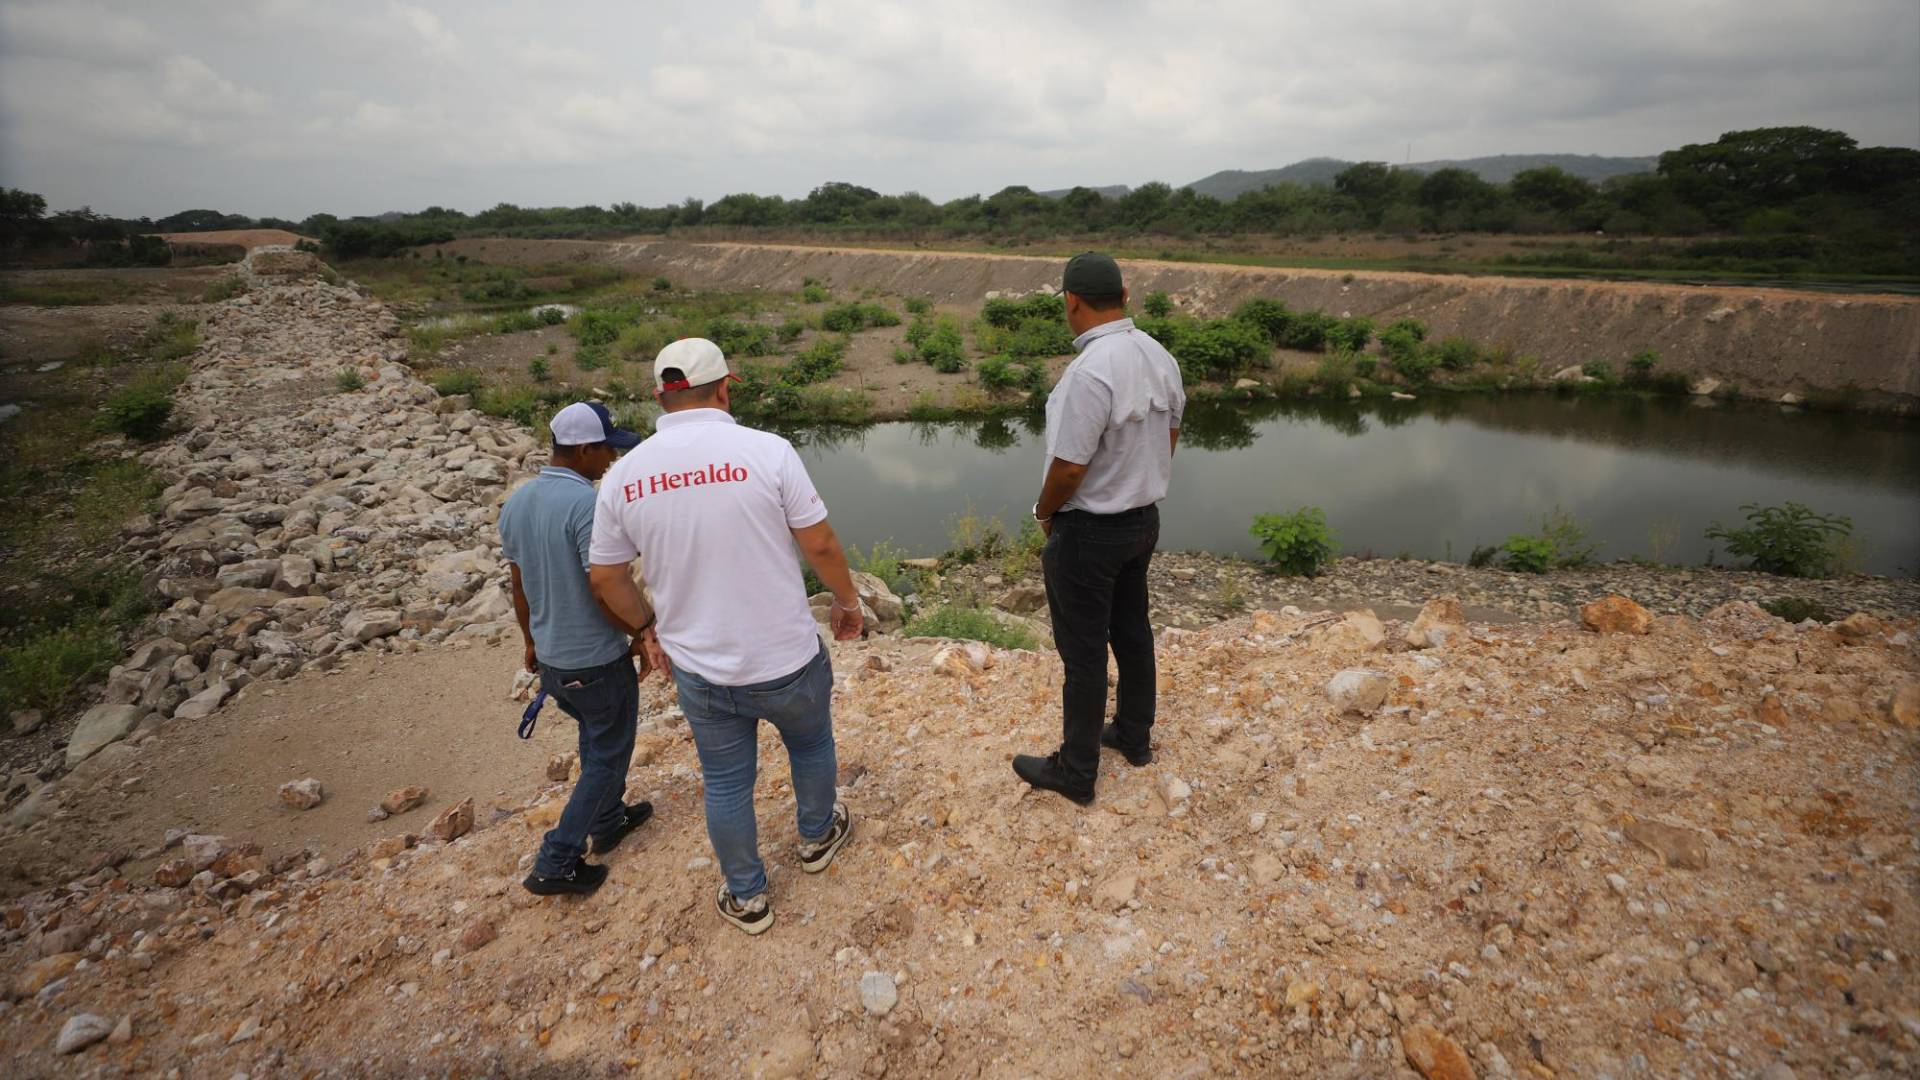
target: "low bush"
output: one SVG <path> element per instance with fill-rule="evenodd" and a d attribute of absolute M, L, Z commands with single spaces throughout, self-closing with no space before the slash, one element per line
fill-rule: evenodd
<path fill-rule="evenodd" d="M 364 379 L 359 370 L 351 367 L 343 367 L 336 373 L 335 380 L 336 389 L 341 392 L 352 392 L 362 389 L 364 385 Z"/>
<path fill-rule="evenodd" d="M 1760 602 L 1759 606 L 1764 610 L 1790 623 L 1799 623 L 1810 619 L 1823 623 L 1831 623 L 1839 617 L 1821 602 L 1797 597 L 1780 597 Z"/>
<path fill-rule="evenodd" d="M 1002 328 L 1011 328 L 1031 319 L 1044 319 L 1057 321 L 1064 325 L 1065 313 L 1064 299 L 1058 294 L 1036 293 L 1020 299 L 993 298 L 984 303 L 980 317 L 990 325 Z"/>
<path fill-rule="evenodd" d="M 913 359 L 929 364 L 937 371 L 950 374 L 965 370 L 967 366 L 964 339 L 959 323 L 948 315 L 933 320 L 923 316 L 917 318 L 907 331 L 907 340 Z"/>
<path fill-rule="evenodd" d="M 1634 354 L 1627 363 L 1626 383 L 1630 386 L 1643 388 L 1651 386 L 1655 369 L 1658 363 L 1658 354 L 1655 350 L 1647 349 Z"/>
<path fill-rule="evenodd" d="M 832 306 L 820 314 L 821 329 L 834 332 L 851 332 L 870 327 L 882 327 L 898 325 L 901 321 L 899 315 L 884 305 L 871 302 L 860 302 Z"/>
<path fill-rule="evenodd" d="M 1158 291 L 1147 294 L 1142 303 L 1142 310 L 1146 316 L 1156 318 L 1166 318 L 1172 314 L 1174 305 L 1169 295 L 1163 291 Z"/>
<path fill-rule="evenodd" d="M 543 383 L 551 379 L 551 371 L 550 366 L 544 357 L 536 357 L 528 362 L 528 376 L 538 383 Z"/>
<path fill-rule="evenodd" d="M 1337 547 L 1322 510 L 1317 507 L 1302 507 L 1289 514 L 1261 514 L 1254 518 L 1250 532 L 1259 542 L 1262 553 L 1279 572 L 1293 576 L 1313 576 L 1337 555 Z"/>
<path fill-rule="evenodd" d="M 1611 368 L 1605 361 L 1596 360 L 1585 363 L 1581 368 L 1583 375 L 1601 382 L 1611 382 L 1614 376 Z"/>
<path fill-rule="evenodd" d="M 1324 393 L 1340 397 L 1346 396 L 1355 378 L 1356 368 L 1354 357 L 1350 353 L 1336 352 L 1325 356 L 1320 360 L 1312 377 L 1312 383 Z"/>
<path fill-rule="evenodd" d="M 651 280 L 650 285 L 651 290 L 655 292 L 667 292 L 671 291 L 673 287 L 671 281 L 664 276 L 657 276 Z"/>
<path fill-rule="evenodd" d="M 981 641 L 999 648 L 1016 649 L 1032 649 L 1038 647 L 1034 637 L 1026 629 L 1005 624 L 990 611 L 950 604 L 944 604 L 917 616 L 906 624 L 900 633 L 904 637 L 931 637 Z"/>
<path fill-rule="evenodd" d="M 159 362 L 169 362 L 185 358 L 198 348 L 197 323 L 193 320 L 181 318 L 170 312 L 161 315 L 141 337 L 136 347 L 137 354 Z"/>
<path fill-rule="evenodd" d="M 806 321 L 796 316 L 785 319 L 777 329 L 776 336 L 781 344 L 791 344 L 808 329 Z"/>
<path fill-rule="evenodd" d="M 615 341 L 621 334 L 625 322 L 615 312 L 605 309 L 595 308 L 578 312 L 568 322 L 568 332 L 582 345 L 608 345 Z"/>
<path fill-rule="evenodd" d="M 811 278 L 806 278 L 803 282 L 802 290 L 800 295 L 803 302 L 811 304 L 828 302 L 831 298 L 831 293 L 823 284 Z"/>
<path fill-rule="evenodd" d="M 919 296 L 907 297 L 904 303 L 905 309 L 909 314 L 918 315 L 928 313 L 932 308 L 932 303 L 928 298 Z"/>
<path fill-rule="evenodd" d="M 1004 527 L 998 518 L 979 514 L 970 500 L 961 513 L 946 521 L 946 530 L 949 547 L 946 556 L 964 565 L 995 557 L 1006 548 L 1008 540 Z"/>
<path fill-rule="evenodd" d="M 472 395 L 484 387 L 484 380 L 479 372 L 466 369 L 444 369 L 433 374 L 429 382 L 441 396 Z"/>
<path fill-rule="evenodd" d="M 245 294 L 247 287 L 245 280 L 237 274 L 231 274 L 218 279 L 209 285 L 203 295 L 203 300 L 210 303 L 224 301 Z"/>
<path fill-rule="evenodd" d="M 26 634 L 0 647 L 0 700 L 6 701 L 9 709 L 51 708 L 62 703 L 76 688 L 103 675 L 120 657 L 119 642 L 111 627 L 98 617 Z"/>
<path fill-rule="evenodd" d="M 1588 565 L 1600 546 L 1588 543 L 1588 530 L 1570 514 L 1557 507 L 1543 517 L 1540 531 L 1535 534 L 1513 534 L 1501 546 L 1504 565 L 1511 570 L 1530 573 L 1544 573 L 1550 570 L 1574 568 Z"/>
<path fill-rule="evenodd" d="M 1257 324 L 1237 317 L 1222 319 L 1198 320 L 1184 317 L 1140 320 L 1138 326 L 1168 349 L 1180 366 L 1183 378 L 1190 383 L 1238 378 L 1256 365 L 1264 366 L 1271 358 L 1271 343 Z"/>
<path fill-rule="evenodd" d="M 1431 348 L 1434 361 L 1442 368 L 1451 372 L 1465 371 L 1475 366 L 1482 359 L 1479 349 L 1471 342 L 1462 338 L 1455 337 L 1443 340 Z"/>
<path fill-rule="evenodd" d="M 167 368 L 141 376 L 107 398 L 98 412 L 98 423 L 101 428 L 141 441 L 153 441 L 165 436 L 175 405 L 172 393 L 184 379 L 184 374 L 177 369 Z"/>
<path fill-rule="evenodd" d="M 1372 380 L 1377 372 L 1379 361 L 1377 357 L 1366 355 L 1357 355 L 1353 357 L 1354 371 L 1355 376 L 1364 380 Z"/>
<path fill-rule="evenodd" d="M 491 325 L 491 332 L 501 334 L 509 334 L 533 331 L 549 324 L 539 315 L 530 311 L 517 311 L 500 314 L 494 318 Z"/>
<path fill-rule="evenodd" d="M 794 357 L 782 372 L 782 380 L 793 386 L 802 386 L 826 380 L 841 370 L 849 344 L 845 337 L 822 337 Z"/>
<path fill-rule="evenodd" d="M 1845 544 L 1852 534 L 1852 520 L 1846 516 L 1820 514 L 1797 502 L 1790 501 L 1779 507 L 1743 504 L 1747 525 L 1742 528 L 1728 528 L 1716 522 L 1705 531 L 1706 538 L 1722 542 L 1730 555 L 1746 560 L 1746 568 L 1772 574 L 1797 577 L 1824 577 L 1840 571 L 1846 556 Z"/>
<path fill-rule="evenodd" d="M 576 367 L 584 371 L 593 371 L 608 367 L 613 361 L 612 353 L 605 345 L 584 345 L 576 349 L 573 358 Z"/>
<path fill-rule="evenodd" d="M 1359 316 L 1337 320 L 1326 330 L 1327 345 L 1335 350 L 1356 353 L 1363 351 L 1372 339 L 1375 327 L 1371 319 Z"/>
<path fill-rule="evenodd" d="M 727 356 L 767 356 L 779 351 L 774 328 L 760 323 L 747 323 L 721 316 L 710 320 L 704 328 L 706 337 L 720 347 Z"/>
<path fill-rule="evenodd" d="M 976 369 L 977 377 L 981 384 L 992 390 L 1017 388 L 1037 391 L 1046 389 L 1047 375 L 1045 365 L 1035 361 L 1020 361 L 1003 354 L 986 358 L 978 362 Z"/>

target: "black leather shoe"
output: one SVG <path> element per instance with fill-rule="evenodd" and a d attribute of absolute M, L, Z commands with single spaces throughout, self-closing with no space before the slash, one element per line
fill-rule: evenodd
<path fill-rule="evenodd" d="M 1104 747 L 1110 748 L 1120 752 L 1126 761 L 1134 767 L 1144 767 L 1153 761 L 1151 746 L 1138 749 L 1133 749 L 1123 745 L 1119 740 L 1117 728 L 1113 723 L 1106 723 L 1100 732 L 1100 744 Z"/>
<path fill-rule="evenodd" d="M 1081 805 L 1091 804 L 1094 799 L 1094 788 L 1091 783 L 1080 784 L 1070 780 L 1060 765 L 1057 753 L 1045 757 L 1030 755 L 1018 755 L 1013 758 L 1013 769 L 1019 777 L 1034 788 L 1053 791 Z"/>
<path fill-rule="evenodd" d="M 612 829 L 602 834 L 595 835 L 590 838 L 592 852 L 597 855 L 603 855 L 618 846 L 626 836 L 650 819 L 653 813 L 653 808 L 650 802 L 644 800 L 635 804 L 625 805 L 623 821 Z"/>
<path fill-rule="evenodd" d="M 565 876 L 543 876 L 536 873 L 529 875 L 523 882 L 523 886 L 531 893 L 542 896 L 561 895 L 590 895 L 606 880 L 609 872 L 607 866 L 580 862 Z"/>

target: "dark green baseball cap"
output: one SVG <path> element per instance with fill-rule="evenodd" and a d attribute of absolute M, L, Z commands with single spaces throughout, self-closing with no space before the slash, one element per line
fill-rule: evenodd
<path fill-rule="evenodd" d="M 1124 291 L 1121 272 L 1114 259 L 1103 253 L 1089 251 L 1075 255 L 1068 261 L 1063 278 L 1062 290 L 1085 298 L 1099 300 L 1120 297 Z"/>

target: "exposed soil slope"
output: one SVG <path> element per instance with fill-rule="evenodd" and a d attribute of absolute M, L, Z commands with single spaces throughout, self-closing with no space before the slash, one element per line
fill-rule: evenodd
<path fill-rule="evenodd" d="M 1920 297 L 1841 296 L 1774 289 L 1450 276 L 1395 272 L 1351 272 L 1138 261 L 1127 264 L 1131 292 L 1167 291 L 1187 309 L 1222 314 L 1249 296 L 1275 296 L 1298 308 L 1371 316 L 1381 322 L 1411 316 L 1427 323 L 1433 337 L 1464 336 L 1478 343 L 1542 357 L 1549 369 L 1601 359 L 1621 368 L 1628 357 L 1646 348 L 1658 351 L 1665 367 L 1724 381 L 1753 396 L 1856 392 L 1864 403 L 1910 410 L 1920 405 Z M 981 254 L 641 240 L 620 242 L 466 239 L 445 246 L 446 251 L 494 263 L 540 265 L 577 261 L 614 263 L 695 287 L 797 291 L 808 276 L 842 287 L 868 286 L 955 303 L 975 303 L 988 291 L 1021 293 L 1059 285 L 1059 259 Z"/>

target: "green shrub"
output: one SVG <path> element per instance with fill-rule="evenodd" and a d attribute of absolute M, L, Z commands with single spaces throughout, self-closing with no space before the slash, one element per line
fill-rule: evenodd
<path fill-rule="evenodd" d="M 651 280 L 650 285 L 651 290 L 655 292 L 667 292 L 671 291 L 673 287 L 671 281 L 664 276 L 657 276 Z"/>
<path fill-rule="evenodd" d="M 568 321 L 568 313 L 557 305 L 546 305 L 536 309 L 533 313 L 540 323 L 547 326 L 561 325 Z"/>
<path fill-rule="evenodd" d="M 905 340 L 907 345 L 917 350 L 932 334 L 934 329 L 934 323 L 932 318 L 923 313 L 913 320 L 905 333 Z"/>
<path fill-rule="evenodd" d="M 948 519 L 946 529 L 949 546 L 946 556 L 964 565 L 993 558 L 1004 550 L 1008 542 L 1004 527 L 997 517 L 981 515 L 970 499 L 960 514 Z"/>
<path fill-rule="evenodd" d="M 1322 510 L 1317 507 L 1303 507 L 1289 514 L 1262 514 L 1255 517 L 1249 533 L 1259 541 L 1263 554 L 1281 573 L 1293 576 L 1313 576 L 1337 554 L 1337 547 Z"/>
<path fill-rule="evenodd" d="M 1290 328 L 1293 316 L 1285 303 L 1277 299 L 1255 298 L 1244 302 L 1235 309 L 1232 317 L 1257 327 L 1274 344 L 1279 344 Z"/>
<path fill-rule="evenodd" d="M 1628 360 L 1626 381 L 1629 386 L 1646 387 L 1652 384 L 1654 370 L 1658 363 L 1658 354 L 1655 350 L 1647 349 L 1636 353 Z"/>
<path fill-rule="evenodd" d="M 1353 358 L 1355 376 L 1361 379 L 1370 380 L 1374 378 L 1377 371 L 1379 361 L 1376 357 L 1365 355 L 1358 355 Z"/>
<path fill-rule="evenodd" d="M 710 320 L 704 327 L 706 337 L 720 347 L 727 356 L 765 356 L 779 351 L 774 329 L 761 323 L 747 323 L 720 316 Z"/>
<path fill-rule="evenodd" d="M 1425 340 L 1428 331 L 1423 323 L 1412 319 L 1402 319 L 1394 322 L 1381 331 L 1379 337 L 1383 352 L 1390 359 L 1397 359 L 1400 354 L 1415 351 Z"/>
<path fill-rule="evenodd" d="M 612 357 L 607 347 L 599 344 L 583 345 L 576 350 L 573 357 L 574 364 L 583 371 L 594 371 L 608 366 L 612 361 Z"/>
<path fill-rule="evenodd" d="M 803 302 L 811 304 L 828 302 L 831 298 L 830 292 L 824 285 L 812 278 L 806 278 L 803 282 L 801 293 L 801 298 Z"/>
<path fill-rule="evenodd" d="M 1017 388 L 1037 391 L 1046 389 L 1047 374 L 1044 365 L 1035 361 L 1020 361 L 1003 354 L 982 359 L 976 366 L 977 377 L 982 385 L 992 390 Z"/>
<path fill-rule="evenodd" d="M 905 309 L 909 314 L 918 315 L 928 313 L 932 308 L 932 303 L 928 298 L 920 296 L 907 297 L 904 303 Z"/>
<path fill-rule="evenodd" d="M 923 319 L 918 319 L 908 332 L 908 341 L 913 344 L 915 337 L 919 339 L 914 345 L 915 358 L 930 365 L 938 372 L 951 374 L 965 370 L 967 366 L 963 334 L 957 321 L 949 316 L 942 316 L 930 323 Z"/>
<path fill-rule="evenodd" d="M 1142 310 L 1147 316 L 1157 318 L 1165 318 L 1171 315 L 1173 310 L 1173 303 L 1169 295 L 1163 291 L 1157 291 L 1147 294 L 1142 303 Z"/>
<path fill-rule="evenodd" d="M 1514 534 L 1501 546 L 1508 569 L 1531 573 L 1543 573 L 1551 569 L 1566 569 L 1589 565 L 1600 545 L 1587 543 L 1588 531 L 1570 514 L 1557 507 L 1543 517 L 1541 528 L 1537 534 Z"/>
<path fill-rule="evenodd" d="M 843 304 L 831 307 L 822 313 L 820 319 L 822 329 L 834 332 L 852 332 L 867 327 L 881 327 L 897 325 L 901 322 L 899 315 L 882 304 L 868 302 Z"/>
<path fill-rule="evenodd" d="M 802 386 L 826 380 L 842 369 L 844 356 L 848 348 L 848 340 L 843 337 L 823 337 L 795 356 L 782 373 L 782 381 L 794 386 Z"/>
<path fill-rule="evenodd" d="M 620 336 L 625 322 L 613 311 L 595 308 L 579 312 L 567 321 L 568 331 L 581 345 L 609 345 Z"/>
<path fill-rule="evenodd" d="M 798 317 L 789 317 L 781 323 L 776 332 L 777 339 L 783 344 L 790 344 L 803 334 L 807 328 L 806 321 Z"/>
<path fill-rule="evenodd" d="M 1724 542 L 1730 555 L 1747 560 L 1747 568 L 1773 574 L 1797 577 L 1824 577 L 1840 571 L 1845 559 L 1845 543 L 1852 533 L 1852 520 L 1844 516 L 1819 514 L 1800 503 L 1790 501 L 1780 507 L 1742 504 L 1748 525 L 1743 528 L 1727 528 L 1716 522 L 1704 532 L 1707 538 Z"/>
<path fill-rule="evenodd" d="M 1612 381 L 1613 373 L 1609 365 L 1605 361 L 1595 360 L 1588 362 L 1582 366 L 1582 373 L 1587 377 L 1604 382 Z"/>
<path fill-rule="evenodd" d="M 1760 602 L 1759 606 L 1764 610 L 1790 623 L 1799 623 L 1809 619 L 1823 623 L 1831 623 L 1839 617 L 1821 602 L 1797 597 L 1780 597 Z"/>
<path fill-rule="evenodd" d="M 27 634 L 0 647 L 0 700 L 4 700 L 8 709 L 52 708 L 60 704 L 77 688 L 103 675 L 120 657 L 120 647 L 112 627 L 95 615 L 64 625 Z"/>
<path fill-rule="evenodd" d="M 943 604 L 931 611 L 918 615 L 904 626 L 901 632 L 903 637 L 931 637 L 981 641 L 999 648 L 1016 649 L 1034 649 L 1038 643 L 1026 629 L 1001 622 L 993 613 L 978 608 Z"/>
<path fill-rule="evenodd" d="M 336 373 L 335 380 L 336 389 L 341 392 L 352 392 L 362 389 L 364 385 L 364 380 L 358 369 L 350 367 L 343 367 Z"/>
<path fill-rule="evenodd" d="M 495 317 L 491 325 L 491 332 L 501 334 L 512 334 L 532 331 L 548 325 L 541 316 L 530 311 L 515 311 L 501 314 Z"/>
<path fill-rule="evenodd" d="M 1430 349 L 1434 359 L 1440 367 L 1451 372 L 1463 371 L 1474 367 L 1481 359 L 1481 354 L 1474 344 L 1466 339 L 1456 337 L 1445 339 Z"/>
<path fill-rule="evenodd" d="M 1414 384 L 1423 384 L 1429 381 L 1439 362 L 1433 352 L 1417 345 L 1413 351 L 1391 357 L 1391 363 L 1394 371 Z"/>
<path fill-rule="evenodd" d="M 154 441 L 164 436 L 175 405 L 172 393 L 184 379 L 183 373 L 172 367 L 141 376 L 107 398 L 98 411 L 97 422 L 102 429 L 118 433 L 140 441 Z"/>
<path fill-rule="evenodd" d="M 245 281 L 239 274 L 230 274 L 218 279 L 209 285 L 202 297 L 207 302 L 221 302 L 245 294 L 248 288 Z"/>
<path fill-rule="evenodd" d="M 543 357 L 536 357 L 528 363 L 528 375 L 536 382 L 547 382 L 551 377 L 551 367 Z"/>
<path fill-rule="evenodd" d="M 1355 377 L 1355 362 L 1352 354 L 1341 352 L 1327 354 L 1320 360 L 1312 377 L 1313 384 L 1325 393 L 1336 396 L 1345 396 Z"/>
<path fill-rule="evenodd" d="M 1356 316 L 1337 320 L 1326 330 L 1326 339 L 1329 346 L 1336 350 L 1354 353 L 1362 352 L 1372 340 L 1375 328 L 1372 319 Z"/>
<path fill-rule="evenodd" d="M 1227 319 L 1197 320 L 1181 317 L 1169 319 L 1143 319 L 1136 325 L 1167 348 L 1179 364 L 1184 380 L 1193 383 L 1237 377 L 1256 365 L 1264 365 L 1270 358 L 1272 344 L 1256 323 L 1235 316 Z"/>
<path fill-rule="evenodd" d="M 169 312 L 161 315 L 141 337 L 136 347 L 137 354 L 159 362 L 169 362 L 185 358 L 198 347 L 197 324 L 194 320 L 184 319 Z"/>
<path fill-rule="evenodd" d="M 1058 295 L 1041 292 L 1019 299 L 996 298 L 986 301 L 982 309 L 981 317 L 987 324 L 1005 329 L 1014 327 L 1026 321 L 1036 319 L 1057 321 L 1064 325 L 1065 313 L 1064 299 Z"/>
<path fill-rule="evenodd" d="M 1319 351 L 1327 346 L 1332 331 L 1339 321 L 1336 317 L 1318 311 L 1294 313 L 1281 334 L 1273 343 L 1285 348 L 1306 351 Z"/>
<path fill-rule="evenodd" d="M 479 372 L 466 369 L 444 369 L 434 373 L 430 380 L 432 387 L 442 396 L 472 395 L 484 387 L 484 379 Z"/>

